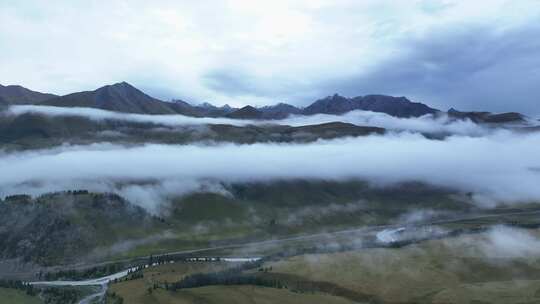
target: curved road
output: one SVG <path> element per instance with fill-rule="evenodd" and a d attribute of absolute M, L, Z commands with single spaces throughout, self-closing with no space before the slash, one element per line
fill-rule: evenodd
<path fill-rule="evenodd" d="M 332 235 L 355 233 L 369 234 L 379 230 L 375 235 L 376 239 L 381 243 L 391 243 L 396 241 L 395 235 L 407 229 L 402 225 L 390 224 L 364 227 L 328 232 L 294 236 L 283 238 L 237 244 L 217 246 L 197 249 L 178 251 L 161 254 L 153 255 L 153 257 L 162 257 L 170 255 L 179 255 L 197 253 L 215 250 L 240 248 L 242 247 L 275 244 L 292 241 L 312 239 Z M 94 299 L 103 296 L 107 289 L 107 284 L 111 281 L 125 277 L 131 271 L 137 269 L 134 267 L 104 277 L 78 281 L 41 281 L 29 282 L 29 284 L 39 286 L 101 286 L 100 291 L 81 300 L 80 304 L 90 303 Z M 420 222 L 406 226 L 409 227 L 417 227 L 458 222 L 463 221 L 515 215 L 536 214 L 540 213 L 540 210 L 519 211 L 503 213 L 478 215 L 463 216 L 458 218 L 447 219 L 425 222 Z M 99 263 L 87 266 L 92 267 L 105 265 L 113 263 L 134 261 L 138 259 L 150 258 L 150 256 L 143 256 L 133 259 L 128 259 Z M 257 260 L 257 257 L 237 258 L 223 257 L 221 260 L 231 262 L 243 262 Z M 193 258 L 194 262 L 200 258 Z"/>

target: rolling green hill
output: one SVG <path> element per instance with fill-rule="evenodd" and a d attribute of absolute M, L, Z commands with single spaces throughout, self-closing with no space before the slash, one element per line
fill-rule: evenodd
<path fill-rule="evenodd" d="M 370 187 L 362 181 L 337 182 L 317 180 L 297 180 L 246 184 L 223 184 L 224 193 L 198 192 L 173 198 L 161 208 L 164 212 L 157 217 L 113 194 L 88 193 L 84 191 L 54 193 L 32 198 L 22 195 L 9 197 L 0 202 L 0 256 L 5 259 L 14 258 L 45 265 L 74 262 L 91 258 L 98 259 L 114 256 L 133 256 L 202 247 L 230 242 L 241 242 L 294 234 L 309 233 L 369 225 L 382 224 L 398 221 L 403 215 L 418 209 L 427 209 L 445 212 L 464 212 L 473 208 L 466 197 L 461 198 L 452 191 L 419 184 L 409 184 L 383 189 Z"/>
<path fill-rule="evenodd" d="M 98 194 L 82 192 L 56 193 L 43 195 L 34 199 L 24 195 L 8 197 L 0 203 L 0 256 L 4 258 L 18 258 L 24 261 L 46 265 L 77 261 L 84 257 L 94 249 L 103 246 L 110 246 L 117 242 L 125 239 L 143 237 L 149 234 L 161 223 L 139 207 L 135 207 L 116 195 L 110 194 Z"/>

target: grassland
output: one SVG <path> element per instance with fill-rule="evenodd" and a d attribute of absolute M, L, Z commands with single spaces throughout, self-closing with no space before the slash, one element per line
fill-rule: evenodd
<path fill-rule="evenodd" d="M 463 303 L 486 304 L 529 303 L 531 304 L 540 302 L 540 280 L 510 280 L 512 281 L 493 282 L 470 284 L 463 284 L 456 287 L 448 288 L 440 292 L 433 297 L 433 303 Z"/>
<path fill-rule="evenodd" d="M 295 181 L 275 181 L 271 183 L 258 183 L 223 185 L 229 195 L 210 193 L 196 193 L 175 199 L 169 207 L 165 222 L 175 235 L 173 239 L 164 239 L 151 243 L 142 244 L 114 257 L 122 258 L 207 247 L 229 243 L 243 243 L 251 241 L 285 237 L 295 235 L 335 231 L 353 227 L 386 224 L 398 221 L 401 216 L 410 212 L 427 209 L 439 211 L 442 213 L 465 212 L 473 208 L 467 197 L 458 195 L 447 189 L 435 188 L 419 184 L 410 184 L 384 189 L 373 188 L 361 181 L 336 182 L 320 180 L 314 181 L 297 180 Z"/>
<path fill-rule="evenodd" d="M 115 292 L 124 298 L 125 303 L 135 303 L 141 299 L 147 297 L 148 293 L 148 288 L 152 288 L 154 284 L 171 283 L 182 279 L 184 276 L 195 273 L 220 271 L 228 267 L 228 264 L 216 262 L 214 263 L 194 262 L 192 263 L 177 263 L 161 265 L 143 270 L 143 278 L 132 280 L 119 282 L 111 285 L 110 292 Z"/>
<path fill-rule="evenodd" d="M 0 288 L 0 303 L 13 304 L 39 304 L 43 303 L 39 297 L 35 296 L 29 296 L 23 291 L 15 289 Z"/>
<path fill-rule="evenodd" d="M 251 304 L 255 303 L 260 304 L 274 303 L 293 304 L 309 304 L 316 303 L 339 304 L 349 304 L 355 302 L 339 297 L 316 293 L 309 294 L 301 293 L 295 293 L 288 290 L 251 286 L 209 286 L 182 291 L 172 292 L 162 290 L 158 290 L 150 294 L 146 294 L 135 297 L 132 296 L 128 298 L 127 303 L 140 304 L 170 304 L 174 303 L 183 304 L 199 303 L 203 304 Z M 129 293 L 126 289 L 125 294 Z M 121 291 L 117 293 L 123 294 Z"/>
<path fill-rule="evenodd" d="M 294 257 L 284 260 L 267 264 L 273 270 L 268 275 L 285 278 L 293 274 L 297 280 L 324 282 L 332 283 L 353 291 L 375 296 L 383 302 L 397 303 L 540 303 L 540 254 L 516 257 L 500 256 L 495 257 L 486 253 L 483 247 L 487 240 L 485 233 L 441 240 L 433 240 L 402 248 L 369 249 L 360 251 L 325 254 L 312 254 Z M 540 240 L 540 233 L 536 230 L 536 237 Z"/>
<path fill-rule="evenodd" d="M 84 145 L 99 142 L 112 142 L 118 144 L 186 144 L 203 141 L 230 142 L 241 144 L 248 144 L 260 142 L 310 142 L 320 139 L 331 139 L 349 136 L 355 137 L 373 134 L 381 134 L 386 131 L 381 128 L 361 126 L 338 122 L 296 127 L 269 124 L 260 126 L 251 125 L 243 126 L 236 126 L 220 124 L 215 124 L 202 127 L 198 126 L 171 126 L 149 123 L 143 123 L 112 120 L 96 121 L 82 117 L 48 117 L 43 115 L 27 113 L 20 116 L 0 115 L 0 148 L 7 151 L 15 151 L 52 148 L 66 143 Z"/>
<path fill-rule="evenodd" d="M 517 233 L 518 244 L 505 249 L 497 248 L 495 230 L 442 239 L 431 240 L 399 248 L 375 248 L 352 251 L 318 254 L 305 254 L 265 263 L 260 269 L 245 270 L 245 273 L 281 281 L 287 288 L 283 289 L 251 286 L 209 286 L 179 290 L 174 292 L 160 288 L 148 291 L 155 283 L 172 282 L 192 273 L 214 272 L 224 268 L 226 264 L 183 263 L 167 264 L 145 270 L 144 278 L 113 284 L 110 291 L 122 296 L 127 303 L 348 303 L 354 302 L 439 304 L 540 303 L 540 251 L 533 251 L 540 245 L 540 230 L 524 230 L 513 228 L 503 228 Z M 527 235 L 526 245 L 519 239 L 520 235 Z"/>
<path fill-rule="evenodd" d="M 316 303 L 343 304 L 354 303 L 344 298 L 318 293 L 296 293 L 288 290 L 253 286 L 212 286 L 172 292 L 162 289 L 155 289 L 151 292 L 147 291 L 155 284 L 177 281 L 187 275 L 194 273 L 214 272 L 230 267 L 230 264 L 220 263 L 204 263 L 178 263 L 161 265 L 156 267 L 145 269 L 143 278 L 111 284 L 109 292 L 122 297 L 125 303 L 143 304 L 157 303 L 161 304 L 174 303 L 214 303 L 218 304 L 236 303 L 240 304 L 247 303 L 304 303 Z"/>

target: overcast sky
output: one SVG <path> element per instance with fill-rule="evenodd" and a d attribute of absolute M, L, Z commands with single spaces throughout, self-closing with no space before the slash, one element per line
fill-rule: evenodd
<path fill-rule="evenodd" d="M 33 1 L 1 0 L 0 5 L 0 84 L 20 84 L 32 89 L 60 94 L 96 88 L 105 84 L 125 80 L 153 95 L 164 99 L 179 98 L 195 103 L 204 102 L 259 105 L 280 102 L 305 105 L 318 98 L 335 93 L 350 96 L 378 93 L 402 96 L 445 110 L 452 106 L 465 110 L 518 111 L 531 115 L 540 115 L 540 1 L 532 0 L 441 1 L 321 0 L 278 0 L 118 1 Z"/>

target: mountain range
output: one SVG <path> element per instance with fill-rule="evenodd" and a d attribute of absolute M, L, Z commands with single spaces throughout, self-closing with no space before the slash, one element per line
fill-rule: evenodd
<path fill-rule="evenodd" d="M 12 85 L 4 86 L 0 84 L 0 106 L 2 103 L 6 104 L 32 104 L 39 103 L 58 96 L 52 94 L 44 93 L 33 91 L 18 85 Z"/>
<path fill-rule="evenodd" d="M 0 106 L 26 104 L 56 106 L 61 107 L 86 107 L 126 113 L 145 114 L 179 114 L 197 117 L 226 117 L 236 119 L 281 119 L 293 114 L 299 115 L 330 114 L 342 114 L 355 110 L 360 110 L 384 113 L 396 117 L 404 118 L 419 117 L 428 114 L 438 114 L 444 112 L 421 103 L 413 102 L 405 97 L 396 97 L 384 95 L 369 95 L 350 98 L 344 97 L 337 94 L 317 100 L 305 108 L 299 108 L 289 104 L 281 103 L 272 106 L 256 107 L 248 105 L 241 108 L 234 108 L 227 105 L 219 107 L 206 103 L 199 105 L 193 105 L 181 100 L 174 100 L 170 102 L 160 100 L 148 95 L 126 82 L 122 82 L 105 86 L 92 91 L 77 92 L 62 96 L 37 92 L 17 85 L 5 86 L 0 85 Z M 457 120 L 467 118 L 476 122 L 497 123 L 524 121 L 525 117 L 518 113 L 510 113 L 494 114 L 487 112 L 462 112 L 452 109 L 446 113 Z"/>

